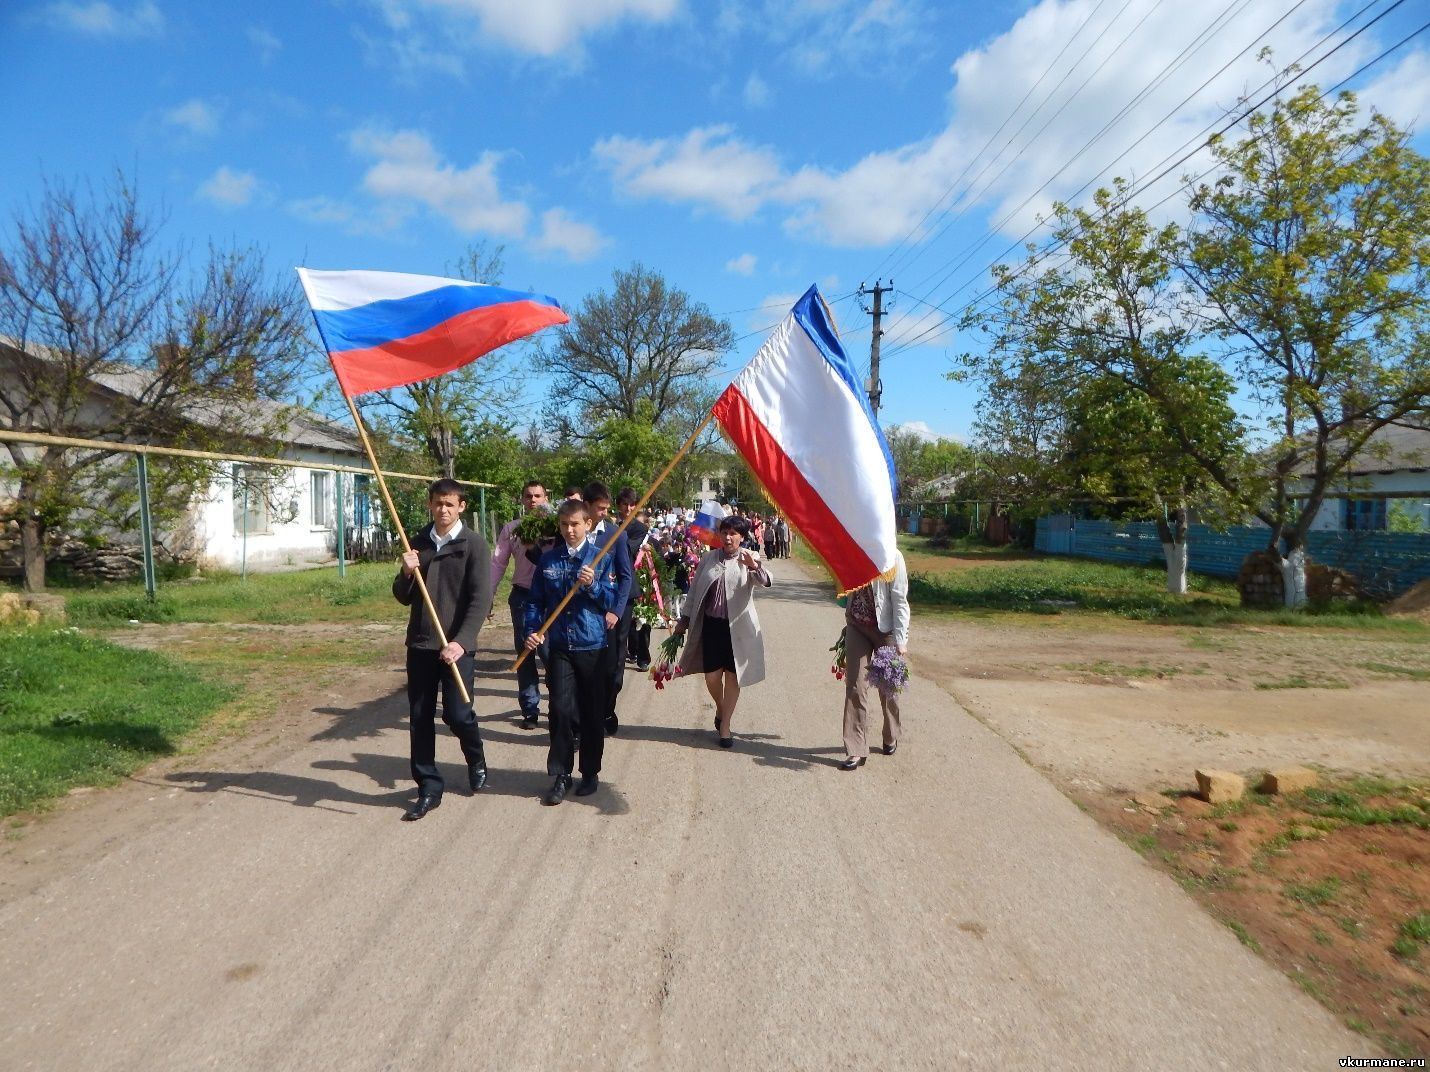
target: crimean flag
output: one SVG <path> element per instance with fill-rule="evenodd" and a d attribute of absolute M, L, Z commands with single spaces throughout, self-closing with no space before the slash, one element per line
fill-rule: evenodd
<path fill-rule="evenodd" d="M 852 365 L 843 350 L 817 288 L 811 287 L 719 399 L 712 410 L 728 439 L 748 463 L 768 495 L 830 569 L 842 593 L 862 587 L 877 578 L 891 576 L 896 562 L 895 481 L 892 457 Z"/>
<path fill-rule="evenodd" d="M 299 268 L 298 273 L 343 393 L 348 397 L 418 382 L 460 368 L 493 350 L 549 326 L 566 323 L 569 319 L 555 298 L 456 279 L 376 271 L 322 271 Z"/>
<path fill-rule="evenodd" d="M 715 547 L 721 543 L 718 533 L 719 524 L 727 515 L 727 511 L 717 502 L 708 499 L 698 509 L 687 530 L 708 546 Z"/>

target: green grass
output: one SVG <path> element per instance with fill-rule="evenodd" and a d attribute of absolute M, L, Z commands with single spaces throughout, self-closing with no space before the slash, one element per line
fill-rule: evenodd
<path fill-rule="evenodd" d="M 1241 943 L 1252 950 L 1259 953 L 1261 949 L 1259 944 L 1244 925 L 1238 921 L 1231 919 L 1222 920 L 1233 932 Z"/>
<path fill-rule="evenodd" d="M 1413 667 L 1406 667 L 1390 664 L 1374 662 L 1367 662 L 1358 664 L 1361 668 L 1380 674 L 1399 677 L 1404 677 L 1416 680 L 1430 681 L 1430 669 Z"/>
<path fill-rule="evenodd" d="M 1108 563 L 1001 548 L 967 547 L 929 549 L 925 538 L 904 536 L 898 538 L 910 566 L 910 601 L 920 607 L 935 610 L 987 610 L 1047 614 L 1095 614 L 1177 624 L 1209 626 L 1251 624 L 1387 630 L 1430 641 L 1430 626 L 1416 620 L 1384 617 L 1373 603 L 1298 611 L 1242 609 L 1236 589 L 1232 582 L 1200 575 L 1189 575 L 1189 594 L 1180 597 L 1166 592 L 1164 569 Z"/>
<path fill-rule="evenodd" d="M 1407 825 L 1430 830 L 1430 803 L 1414 786 L 1400 786 L 1380 779 L 1364 778 L 1333 787 L 1308 789 L 1300 796 L 1299 805 L 1313 815 L 1354 825 Z M 1382 798 L 1380 803 L 1369 798 Z"/>
<path fill-rule="evenodd" d="M 1333 876 L 1329 876 L 1318 881 L 1309 883 L 1287 883 L 1283 892 L 1289 898 L 1303 905 L 1315 907 L 1335 903 L 1342 886 L 1341 880 Z"/>
<path fill-rule="evenodd" d="M 0 630 L 0 816 L 29 808 L 76 786 L 114 781 L 156 757 L 176 751 L 184 737 L 234 694 L 234 689 L 150 652 L 129 650 L 70 630 Z"/>
<path fill-rule="evenodd" d="M 104 626 L 128 621 L 165 622 L 289 624 L 300 622 L 337 622 L 382 620 L 400 612 L 389 590 L 396 568 L 383 563 L 355 563 L 348 566 L 346 578 L 339 578 L 334 569 L 309 570 L 281 573 L 251 574 L 245 580 L 236 574 L 211 573 L 200 578 L 160 584 L 156 601 L 149 602 L 141 585 L 130 584 L 66 591 L 66 610 L 71 623 L 86 626 Z"/>
<path fill-rule="evenodd" d="M 1335 689 L 1349 689 L 1349 685 L 1339 679 L 1317 674 L 1308 675 L 1296 674 L 1287 678 L 1258 682 L 1254 686 L 1259 690 L 1297 689 L 1312 688 Z"/>
<path fill-rule="evenodd" d="M 1407 960 L 1417 958 L 1423 946 L 1430 945 L 1430 911 L 1422 911 L 1402 922 L 1397 931 L 1397 936 L 1391 947 L 1396 956 Z"/>

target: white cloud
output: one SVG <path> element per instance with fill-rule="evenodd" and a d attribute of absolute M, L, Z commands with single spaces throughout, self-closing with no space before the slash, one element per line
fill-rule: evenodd
<path fill-rule="evenodd" d="M 197 193 L 199 197 L 223 208 L 237 208 L 250 204 L 258 188 L 258 180 L 254 174 L 235 170 L 225 165 L 218 168 L 199 188 Z"/>
<path fill-rule="evenodd" d="M 283 44 L 280 38 L 270 30 L 262 26 L 249 26 L 246 31 L 247 38 L 257 52 L 260 63 L 266 65 L 272 62 L 282 49 Z"/>
<path fill-rule="evenodd" d="M 766 295 L 753 312 L 748 323 L 748 329 L 751 333 L 768 331 L 782 321 L 802 295 L 802 292 L 776 293 Z"/>
<path fill-rule="evenodd" d="M 745 276 L 751 276 L 755 270 L 757 259 L 755 255 L 747 252 L 726 262 L 725 270 L 732 273 Z"/>
<path fill-rule="evenodd" d="M 1418 50 L 1408 54 L 1397 64 L 1376 78 L 1358 93 L 1361 99 L 1372 104 L 1381 112 L 1402 127 L 1423 131 L 1430 125 L 1430 52 Z"/>
<path fill-rule="evenodd" d="M 676 13 L 680 0 L 525 0 L 518 12 L 508 0 L 375 0 L 391 30 L 414 39 L 426 40 L 429 32 L 439 40 L 453 33 L 467 46 L 499 44 L 528 55 L 550 57 L 573 50 L 586 37 L 619 22 L 664 22 Z M 442 25 L 432 28 L 434 16 L 441 16 Z"/>
<path fill-rule="evenodd" d="M 758 108 L 768 106 L 772 100 L 772 95 L 769 85 L 756 73 L 751 73 L 744 86 L 743 95 L 744 101 L 748 106 Z"/>
<path fill-rule="evenodd" d="M 542 231 L 531 243 L 535 249 L 563 253 L 571 261 L 580 262 L 589 260 L 608 244 L 608 240 L 595 227 L 573 220 L 562 208 L 552 208 L 542 214 Z"/>
<path fill-rule="evenodd" d="M 363 178 L 363 187 L 375 197 L 400 202 L 417 202 L 449 220 L 462 234 L 481 233 L 510 238 L 523 236 L 531 213 L 524 202 L 502 199 L 496 172 L 503 155 L 492 151 L 483 152 L 476 162 L 462 169 L 444 162 L 426 135 L 413 131 L 380 132 L 369 128 L 357 131 L 350 138 L 351 147 L 361 155 L 378 158 Z"/>
<path fill-rule="evenodd" d="M 215 108 L 200 99 L 194 98 L 164 113 L 163 120 L 165 124 L 183 129 L 194 135 L 207 136 L 214 134 L 218 127 L 218 114 Z"/>
<path fill-rule="evenodd" d="M 593 151 L 598 162 L 609 169 L 623 190 L 633 196 L 707 205 L 738 221 L 747 218 L 772 196 L 782 179 L 778 158 L 772 149 L 752 147 L 731 137 L 731 127 L 724 125 L 692 129 L 684 138 L 645 141 L 617 136 L 598 141 Z"/>
<path fill-rule="evenodd" d="M 1213 29 L 1180 68 L 1181 54 L 1223 12 L 1221 7 L 1192 7 L 1137 0 L 1120 16 L 1093 0 L 1041 0 L 1004 33 L 955 60 L 947 123 L 910 144 L 876 149 L 846 169 L 783 159 L 774 147 L 743 140 L 732 126 L 696 127 L 683 136 L 649 139 L 611 136 L 595 144 L 594 154 L 625 194 L 714 210 L 738 222 L 769 208 L 781 213 L 786 231 L 834 246 L 869 247 L 893 244 L 912 232 L 916 245 L 933 239 L 949 218 L 930 208 L 976 213 L 973 221 L 1007 237 L 1021 236 L 1058 199 L 1073 197 L 1084 183 L 1107 184 L 1116 174 L 1136 179 L 1151 177 L 1225 116 L 1226 108 L 1266 80 L 1270 72 L 1256 57 L 1260 43 L 1269 44 L 1282 63 L 1302 54 L 1336 25 L 1336 0 L 1307 0 L 1264 38 L 1254 36 L 1282 14 L 1266 0 L 1257 0 L 1230 28 Z M 1430 79 L 1424 53 L 1415 53 L 1361 92 L 1365 102 L 1379 104 L 1403 122 L 1429 113 Z M 1380 44 L 1362 37 L 1315 70 L 1314 80 L 1328 86 L 1374 55 Z M 904 25 L 913 6 L 877 2 L 857 4 L 848 26 Z M 845 0 L 793 0 L 795 15 L 813 17 L 854 10 Z M 1174 189 L 1181 174 L 1198 166 L 1197 156 L 1175 167 L 1147 196 L 1152 203 Z M 1028 103 L 999 134 L 1013 106 L 1031 91 Z M 726 22 L 754 24 L 753 14 L 728 15 Z M 1099 131 L 1126 107 L 1125 113 L 1105 135 Z M 1049 61 L 1072 42 L 1051 72 Z M 834 48 L 825 40 L 811 49 Z"/>
<path fill-rule="evenodd" d="M 64 2 L 54 3 L 43 9 L 42 14 L 50 22 L 61 27 L 96 36 L 106 37 L 135 38 L 156 36 L 163 32 L 165 22 L 162 10 L 151 0 L 142 0 L 127 9 L 99 0 L 90 2 Z"/>
<path fill-rule="evenodd" d="M 573 218 L 564 208 L 550 208 L 541 213 L 539 231 L 530 234 L 533 211 L 525 200 L 504 196 L 498 172 L 508 153 L 484 151 L 465 168 L 446 161 L 424 132 L 409 130 L 386 131 L 366 126 L 349 134 L 349 147 L 358 155 L 376 159 L 363 176 L 362 189 L 377 201 L 375 207 L 363 211 L 347 202 L 319 196 L 289 203 L 288 210 L 306 221 L 336 224 L 354 233 L 385 234 L 394 230 L 416 210 L 425 209 L 448 221 L 459 233 L 488 235 L 509 240 L 529 240 L 534 250 L 559 254 L 577 263 L 594 257 L 610 241 L 596 227 Z"/>
<path fill-rule="evenodd" d="M 896 428 L 902 431 L 913 435 L 926 442 L 936 442 L 944 440 L 964 441 L 962 437 L 945 435 L 934 431 L 925 421 L 911 421 L 900 423 L 889 428 L 890 432 Z"/>

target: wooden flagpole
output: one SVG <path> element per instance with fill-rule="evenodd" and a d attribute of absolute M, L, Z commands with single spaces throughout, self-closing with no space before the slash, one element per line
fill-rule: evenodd
<path fill-rule="evenodd" d="M 379 487 L 385 505 L 396 529 L 405 552 L 410 552 L 412 548 L 388 489 L 360 415 L 352 399 L 343 392 Z M 442 646 L 446 647 L 448 640 L 419 567 L 413 575 L 419 589 L 424 605 Z M 472 701 L 456 662 L 448 663 L 464 703 L 470 705 Z"/>
<path fill-rule="evenodd" d="M 626 529 L 683 457 L 692 449 L 699 437 L 714 418 L 713 410 L 706 416 L 627 516 L 610 536 L 589 564 L 593 566 L 605 556 L 618 538 L 622 538 Z M 534 635 L 543 637 L 552 624 L 564 610 L 579 589 L 574 584 Z M 530 653 L 529 648 L 521 653 L 509 669 L 515 673 Z"/>

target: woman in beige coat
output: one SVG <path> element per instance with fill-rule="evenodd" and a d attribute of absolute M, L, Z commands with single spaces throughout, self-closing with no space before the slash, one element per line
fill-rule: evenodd
<path fill-rule="evenodd" d="M 691 581 L 691 589 L 674 632 L 689 632 L 678 664 L 682 674 L 702 673 L 716 708 L 715 724 L 721 747 L 732 748 L 731 718 L 742 689 L 764 679 L 763 641 L 752 597 L 755 586 L 769 587 L 773 581 L 755 551 L 743 545 L 750 534 L 750 523 L 741 517 L 726 517 L 718 528 L 723 545 L 703 555 Z"/>

